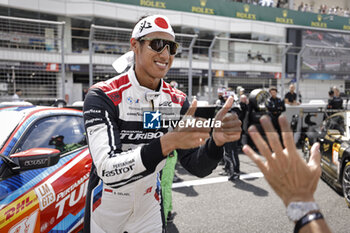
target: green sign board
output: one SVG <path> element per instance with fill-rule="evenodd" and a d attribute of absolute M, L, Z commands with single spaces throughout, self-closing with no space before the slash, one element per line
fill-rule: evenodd
<path fill-rule="evenodd" d="M 309 12 L 302 12 L 280 8 L 265 7 L 230 1 L 232 0 L 155 0 L 99 0 L 101 1 L 105 1 L 131 5 L 172 10 L 195 13 L 230 17 L 251 20 L 256 20 L 263 21 L 286 24 L 295 25 L 308 26 L 318 28 L 323 28 L 343 30 L 350 30 L 350 18 L 338 16 L 317 14 Z"/>

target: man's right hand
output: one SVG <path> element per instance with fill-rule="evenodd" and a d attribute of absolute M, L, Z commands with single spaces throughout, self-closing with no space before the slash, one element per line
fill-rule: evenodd
<path fill-rule="evenodd" d="M 206 139 L 210 137 L 210 133 L 211 129 L 210 127 L 198 127 L 178 127 L 174 129 L 174 131 L 168 133 L 161 137 L 160 140 L 162 148 L 163 155 L 166 156 L 172 151 L 176 149 L 187 149 L 196 148 L 204 144 L 205 144 Z M 188 110 L 184 116 L 181 121 L 185 121 L 193 119 L 197 122 L 198 121 L 203 121 L 206 119 L 195 117 L 194 118 L 194 114 L 197 108 L 197 100 L 194 100 Z"/>

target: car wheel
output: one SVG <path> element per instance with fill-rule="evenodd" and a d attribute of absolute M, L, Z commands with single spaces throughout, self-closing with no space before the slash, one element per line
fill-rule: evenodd
<path fill-rule="evenodd" d="M 347 163 L 344 168 L 343 174 L 342 181 L 343 194 L 346 202 L 349 208 L 350 206 L 350 162 L 347 162 Z"/>
<path fill-rule="evenodd" d="M 310 142 L 308 137 L 307 136 L 304 140 L 302 149 L 304 157 L 304 158 L 306 161 L 307 162 L 309 161 L 310 155 L 310 151 L 311 147 Z"/>

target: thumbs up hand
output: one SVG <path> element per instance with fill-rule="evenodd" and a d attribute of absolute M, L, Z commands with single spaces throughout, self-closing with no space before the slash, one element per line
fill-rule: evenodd
<path fill-rule="evenodd" d="M 163 155 L 170 153 L 173 149 L 189 149 L 198 147 L 204 144 L 210 136 L 211 127 L 205 127 L 204 128 L 202 124 L 197 124 L 198 121 L 206 121 L 202 118 L 194 117 L 195 112 L 197 108 L 197 100 L 193 100 L 193 102 L 184 116 L 178 124 L 178 126 L 172 131 L 161 137 L 160 141 L 161 140 Z M 187 127 L 187 121 L 195 121 L 194 126 Z M 201 125 L 202 127 L 198 127 L 196 126 Z"/>

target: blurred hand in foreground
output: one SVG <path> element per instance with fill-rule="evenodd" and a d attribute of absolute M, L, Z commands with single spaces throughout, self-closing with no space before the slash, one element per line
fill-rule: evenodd
<path fill-rule="evenodd" d="M 262 161 L 258 154 L 253 151 L 252 148 L 247 145 L 243 148 L 244 153 L 250 157 L 257 165 L 264 175 L 270 185 L 282 200 L 287 207 L 290 202 L 295 202 L 300 201 L 305 202 L 314 201 L 314 194 L 321 174 L 319 145 L 317 142 L 312 146 L 310 159 L 308 163 L 303 160 L 299 154 L 296 148 L 293 137 L 293 133 L 289 127 L 289 123 L 285 116 L 279 116 L 279 123 L 281 128 L 283 141 L 285 148 L 283 148 L 278 135 L 273 126 L 268 116 L 261 117 L 260 121 L 268 140 L 268 144 L 263 138 L 254 126 L 250 127 L 248 131 L 250 136 L 253 140 L 259 151 L 265 158 L 265 162 Z"/>

